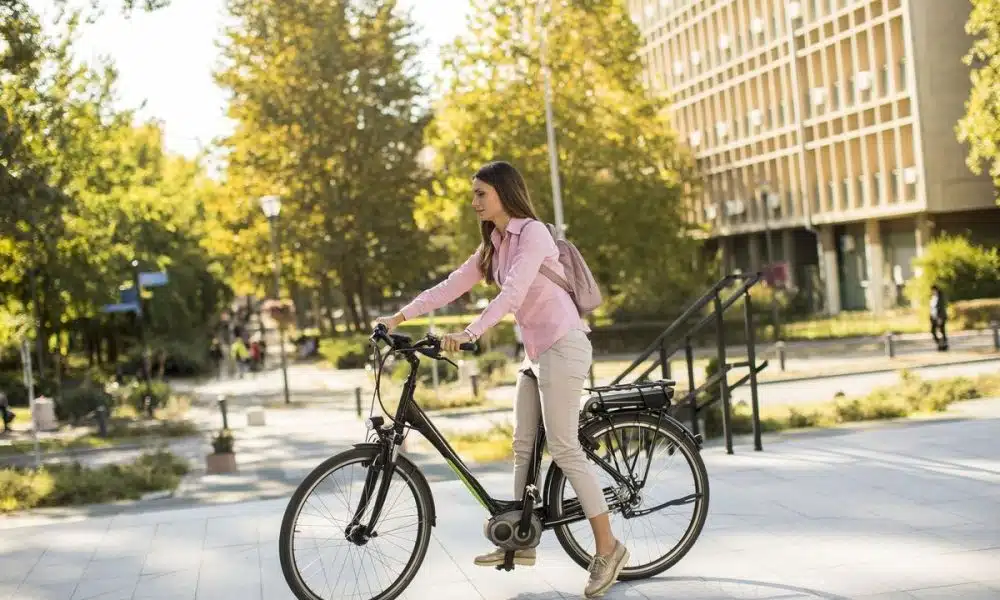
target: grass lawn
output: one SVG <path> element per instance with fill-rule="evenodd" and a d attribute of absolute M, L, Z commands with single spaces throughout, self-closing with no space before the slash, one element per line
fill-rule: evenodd
<path fill-rule="evenodd" d="M 47 465 L 38 469 L 6 468 L 0 469 L 0 513 L 11 512 L 39 507 L 71 506 L 139 499 L 144 493 L 175 489 L 189 469 L 186 461 L 164 450 L 145 454 L 130 463 L 107 465 L 95 468 L 81 466 L 77 463 L 68 465 Z"/>

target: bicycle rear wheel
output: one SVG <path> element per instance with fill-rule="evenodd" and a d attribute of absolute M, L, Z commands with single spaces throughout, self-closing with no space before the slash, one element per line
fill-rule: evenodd
<path fill-rule="evenodd" d="M 693 546 L 701 532 L 707 515 L 709 500 L 708 475 L 698 449 L 679 428 L 683 426 L 647 413 L 623 413 L 587 424 L 581 433 L 596 446 L 595 453 L 628 479 L 631 472 L 637 480 L 645 479 L 637 497 L 633 497 L 604 470 L 591 462 L 603 488 L 613 490 L 610 495 L 625 503 L 631 498 L 630 512 L 615 508 L 610 516 L 613 533 L 630 549 L 630 560 L 619 576 L 620 580 L 644 579 L 659 574 L 677 563 Z M 589 522 L 585 520 L 554 527 L 554 531 L 561 546 L 577 564 L 587 569 L 593 556 L 595 543 Z M 568 480 L 558 465 L 552 464 L 547 479 L 547 495 L 550 513 L 557 518 L 579 510 L 579 503 Z"/>
<path fill-rule="evenodd" d="M 279 538 L 279 556 L 284 578 L 298 600 L 327 600 L 331 598 L 351 598 L 361 600 L 391 600 L 399 596 L 415 576 L 427 552 L 431 533 L 432 497 L 426 481 L 413 464 L 401 458 L 394 465 L 381 514 L 372 532 L 347 529 L 365 496 L 362 492 L 370 470 L 374 468 L 378 478 L 374 491 L 381 482 L 381 467 L 375 463 L 381 451 L 377 446 L 350 450 L 328 459 L 307 475 L 290 499 L 283 518 Z M 368 524 L 374 500 L 369 500 L 363 508 L 360 523 Z"/>

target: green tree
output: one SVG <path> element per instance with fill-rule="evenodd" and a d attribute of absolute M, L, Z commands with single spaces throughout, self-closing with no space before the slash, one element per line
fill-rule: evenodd
<path fill-rule="evenodd" d="M 65 352 L 75 341 L 94 351 L 96 338 L 123 328 L 131 333 L 135 328 L 98 312 L 103 304 L 117 301 L 119 286 L 133 278 L 133 260 L 143 269 L 169 269 L 172 286 L 156 291 L 150 300 L 151 332 L 174 340 L 196 340 L 228 294 L 219 260 L 204 242 L 206 231 L 216 225 L 204 216 L 204 200 L 217 192 L 199 163 L 167 155 L 163 150 L 162 133 L 156 125 L 134 125 L 134 113 L 113 109 L 116 74 L 110 64 L 92 67 L 74 59 L 75 35 L 84 19 L 81 11 L 68 11 L 58 25 L 62 29 L 51 37 L 40 29 L 36 16 L 21 14 L 22 25 L 11 29 L 31 52 L 22 60 L 11 60 L 7 77 L 0 78 L 0 204 L 0 292 L 6 300 L 6 312 L 16 315 L 31 310 L 40 368 L 44 368 L 50 351 Z"/>
<path fill-rule="evenodd" d="M 668 119 L 665 102 L 646 93 L 641 85 L 640 36 L 621 2 L 580 1 L 551 3 L 553 10 L 540 19 L 548 33 L 546 40 L 567 237 L 579 246 L 608 295 L 607 310 L 661 316 L 675 310 L 703 278 L 694 267 L 698 244 L 685 234 L 685 203 L 697 184 L 691 156 L 680 145 Z M 433 150 L 436 179 L 430 191 L 422 196 L 417 221 L 438 239 L 454 264 L 466 257 L 479 243 L 478 226 L 470 212 L 471 178 L 480 165 L 495 159 L 509 160 L 524 175 L 540 217 L 552 223 L 553 208 L 545 120 L 539 20 L 537 12 L 543 4 L 532 0 L 476 0 L 466 34 L 446 50 L 445 93 L 438 106 L 427 140 Z"/>
<path fill-rule="evenodd" d="M 340 295 L 355 327 L 369 322 L 367 307 L 380 298 L 412 283 L 425 261 L 422 238 L 413 221 L 413 201 L 427 177 L 416 162 L 427 117 L 417 106 L 422 93 L 413 64 L 419 49 L 412 39 L 413 24 L 392 1 L 366 0 L 229 0 L 227 6 L 234 23 L 225 33 L 224 65 L 217 74 L 217 81 L 232 93 L 228 114 L 237 122 L 234 133 L 222 142 L 228 152 L 227 185 L 237 208 L 228 214 L 243 253 L 242 270 L 250 275 L 241 283 L 247 291 L 268 292 L 271 272 L 268 228 L 255 200 L 265 194 L 280 194 L 283 200 L 279 224 L 282 243 L 283 283 L 297 301 L 317 294 L 328 299 Z"/>
<path fill-rule="evenodd" d="M 974 173 L 981 174 L 985 170 L 993 179 L 995 185 L 1000 189 L 1000 0 L 971 0 L 973 7 L 965 29 L 976 40 L 962 61 L 971 67 L 972 88 L 966 104 L 966 113 L 957 126 L 958 140 L 970 144 L 966 163 Z"/>

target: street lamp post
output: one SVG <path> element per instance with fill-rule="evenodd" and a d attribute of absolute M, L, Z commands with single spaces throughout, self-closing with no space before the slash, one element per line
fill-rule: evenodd
<path fill-rule="evenodd" d="M 548 8 L 552 8 L 550 0 L 539 0 L 537 22 L 540 29 L 540 46 L 541 62 L 543 77 L 547 140 L 553 198 L 555 227 L 557 235 L 560 239 L 564 237 L 563 209 L 562 204 L 557 148 L 555 136 L 553 111 L 552 107 L 550 73 L 547 58 L 546 46 L 547 28 L 542 25 L 543 12 L 540 7 L 544 2 Z"/>
<path fill-rule="evenodd" d="M 271 195 L 260 198 L 260 205 L 269 223 L 274 269 L 274 296 L 276 301 L 280 300 L 280 257 L 279 257 L 275 223 L 280 212 L 281 200 L 279 196 Z M 284 399 L 286 404 L 290 404 L 290 400 L 285 349 L 284 324 L 279 318 L 278 324 L 279 334 L 279 348 L 283 380 Z"/>

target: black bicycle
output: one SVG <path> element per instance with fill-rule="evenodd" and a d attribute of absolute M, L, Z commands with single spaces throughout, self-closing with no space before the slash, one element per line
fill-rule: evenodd
<path fill-rule="evenodd" d="M 588 567 L 595 548 L 590 526 L 567 478 L 556 463 L 550 464 L 539 495 L 538 478 L 543 460 L 544 428 L 540 423 L 523 497 L 508 501 L 491 497 L 414 400 L 419 354 L 455 364 L 441 353 L 440 340 L 430 334 L 414 343 L 405 335 L 391 334 L 380 324 L 371 335 L 377 366 L 375 394 L 386 415 L 368 417 L 369 440 L 328 459 L 308 474 L 293 494 L 284 514 L 279 537 L 280 564 L 288 585 L 299 600 L 342 598 L 396 599 L 418 574 L 438 518 L 431 489 L 417 466 L 399 448 L 410 429 L 420 432 L 451 466 L 489 515 L 484 528 L 486 539 L 507 552 L 505 563 L 496 568 L 512 570 L 514 550 L 537 547 L 545 530 L 553 529 L 561 546 L 578 565 Z M 669 414 L 674 381 L 660 381 L 593 388 L 581 412 L 579 432 L 582 447 L 602 480 L 614 531 L 630 550 L 631 558 L 618 579 L 633 580 L 654 576 L 673 566 L 692 548 L 704 525 L 709 504 L 709 481 L 700 453 L 700 440 Z M 410 368 L 395 415 L 389 418 L 378 391 L 382 368 L 388 355 L 404 356 Z M 678 471 L 664 474 L 675 461 L 684 461 Z M 390 350 L 383 358 L 378 343 L 387 344 Z M 476 350 L 475 344 L 462 344 L 462 350 Z"/>

